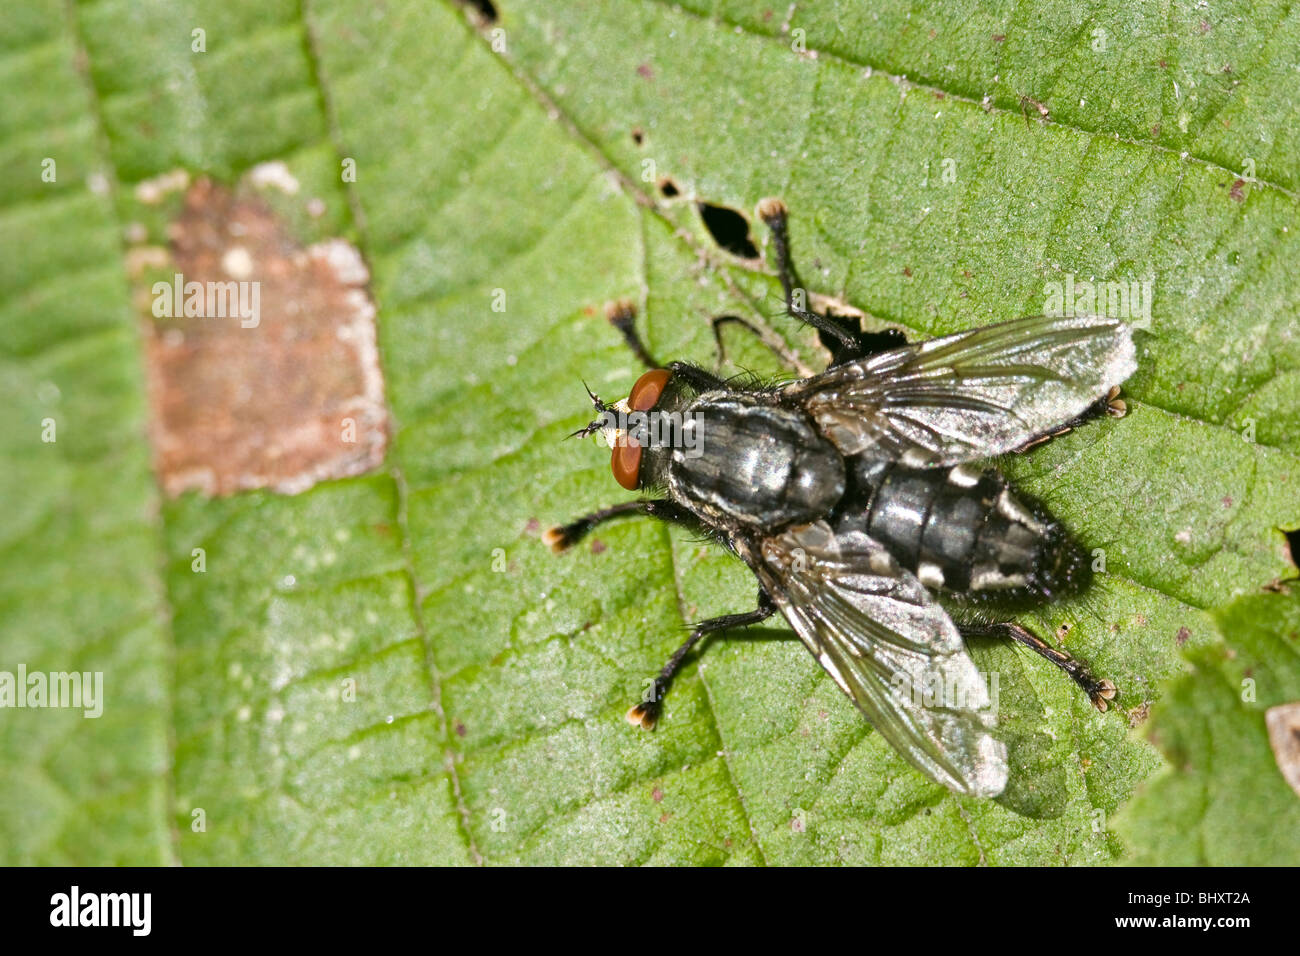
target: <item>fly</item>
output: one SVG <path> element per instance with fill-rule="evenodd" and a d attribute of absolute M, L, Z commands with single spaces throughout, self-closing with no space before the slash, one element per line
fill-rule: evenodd
<path fill-rule="evenodd" d="M 787 314 L 818 329 L 835 359 L 823 373 L 777 385 L 722 379 L 695 365 L 676 361 L 659 368 L 636 333 L 631 309 L 616 310 L 610 318 L 649 370 L 638 379 L 626 400 L 610 404 L 588 392 L 599 416 L 576 435 L 603 434 L 611 447 L 611 470 L 621 486 L 648 496 L 597 511 L 546 532 L 550 547 L 561 552 L 605 520 L 637 513 L 688 525 L 719 540 L 753 570 L 759 585 L 756 609 L 702 621 L 667 662 L 627 718 L 643 728 L 653 729 L 675 672 L 694 645 L 710 633 L 758 623 L 779 611 L 832 679 L 902 756 L 933 779 L 961 794 L 996 797 L 1007 784 L 1008 764 L 986 688 L 965 645 L 967 637 L 997 635 L 1025 644 L 1064 670 L 1104 712 L 1116 686 L 1009 618 L 1016 612 L 1083 590 L 1092 578 L 1086 551 L 1044 507 L 1023 494 L 995 468 L 976 463 L 1033 446 L 1097 416 L 1124 414 L 1118 388 L 1137 368 L 1131 330 L 1123 322 L 1099 317 L 1032 317 L 881 351 L 837 317 L 798 308 L 784 203 L 768 198 L 757 209 L 771 231 Z"/>

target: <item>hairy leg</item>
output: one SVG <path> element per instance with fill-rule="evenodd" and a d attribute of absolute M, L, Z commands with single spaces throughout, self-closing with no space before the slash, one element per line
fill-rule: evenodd
<path fill-rule="evenodd" d="M 656 724 L 662 708 L 662 702 L 675 674 L 685 657 L 696 644 L 707 635 L 732 628 L 743 627 L 761 622 L 776 613 L 777 608 L 765 592 L 759 591 L 758 606 L 754 611 L 724 615 L 706 620 L 695 625 L 689 637 L 674 652 L 656 677 L 652 679 L 645 692 L 641 701 L 628 710 L 626 717 L 630 723 L 648 730 L 653 729 Z"/>
<path fill-rule="evenodd" d="M 1090 700 L 1099 711 L 1106 712 L 1109 701 L 1114 699 L 1117 693 L 1114 683 L 1107 679 L 1098 680 L 1085 664 L 1063 651 L 1054 647 L 1024 627 L 1013 622 L 963 625 L 959 628 L 964 637 L 999 637 L 1008 638 L 1028 647 L 1057 666 L 1087 693 Z"/>
<path fill-rule="evenodd" d="M 824 315 L 805 307 L 807 291 L 800 287 L 790 253 L 787 208 L 780 199 L 767 198 L 760 201 L 757 207 L 757 214 L 771 230 L 779 280 L 782 286 L 787 314 L 797 320 L 812 326 L 822 333 L 823 344 L 833 353 L 832 365 L 837 365 L 906 344 L 906 338 L 892 329 L 883 334 L 864 335 L 854 322 L 831 315 Z M 800 293 L 804 301 L 796 301 L 796 292 Z"/>
<path fill-rule="evenodd" d="M 670 501 L 661 499 L 648 499 L 622 503 L 586 514 L 564 525 L 554 526 L 543 533 L 543 541 L 556 553 L 562 552 L 576 543 L 597 526 L 610 520 L 630 514 L 638 514 L 691 525 L 697 524 L 697 519 L 686 509 Z"/>
<path fill-rule="evenodd" d="M 1017 454 L 1023 454 L 1057 437 L 1062 436 L 1087 423 L 1105 416 L 1116 418 L 1124 417 L 1127 412 L 1126 402 L 1120 396 L 1120 387 L 1114 385 L 1106 395 L 1096 401 L 1079 415 L 1046 433 L 1031 439 L 1012 451 Z"/>

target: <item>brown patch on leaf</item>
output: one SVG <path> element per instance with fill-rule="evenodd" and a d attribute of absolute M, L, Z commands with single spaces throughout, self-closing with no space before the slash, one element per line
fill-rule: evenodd
<path fill-rule="evenodd" d="M 1026 125 L 1029 125 L 1030 115 L 1030 108 L 1037 112 L 1040 123 L 1044 124 L 1050 120 L 1050 108 L 1044 103 L 1026 94 L 1021 96 L 1020 102 L 1023 116 L 1025 117 Z"/>
<path fill-rule="evenodd" d="M 1278 767 L 1284 778 L 1293 790 L 1300 796 L 1300 701 L 1295 701 L 1270 708 L 1265 714 L 1270 744 Z"/>
<path fill-rule="evenodd" d="M 166 494 L 174 496 L 192 488 L 213 496 L 262 487 L 297 494 L 322 480 L 367 472 L 381 464 L 387 442 L 388 423 L 374 330 L 375 308 L 368 291 L 369 272 L 355 247 L 337 238 L 302 248 L 271 208 L 251 191 L 234 191 L 202 178 L 187 190 L 179 216 L 170 226 L 170 281 L 137 288 L 147 319 L 145 329 L 155 467 Z M 223 288 L 228 298 L 212 293 Z"/>
<path fill-rule="evenodd" d="M 1144 701 L 1139 705 L 1125 712 L 1126 719 L 1130 728 L 1135 728 L 1143 723 L 1148 719 L 1151 705 L 1151 701 Z"/>

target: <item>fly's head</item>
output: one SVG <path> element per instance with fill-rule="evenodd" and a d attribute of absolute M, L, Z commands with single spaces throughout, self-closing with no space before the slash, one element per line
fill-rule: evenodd
<path fill-rule="evenodd" d="M 615 403 L 605 403 L 588 388 L 587 393 L 600 416 L 568 437 L 584 438 L 599 433 L 611 451 L 611 471 L 617 482 L 627 490 L 636 490 L 647 484 L 643 480 L 643 466 L 651 456 L 644 453 L 654 450 L 652 444 L 647 440 L 646 417 L 656 410 L 672 375 L 668 369 L 653 369 L 642 374 L 632 388 L 627 398 Z"/>
<path fill-rule="evenodd" d="M 660 403 L 673 373 L 668 369 L 653 369 L 640 376 L 626 399 L 613 403 L 606 403 L 584 385 L 598 417 L 568 436 L 583 438 L 599 433 L 611 450 L 611 471 L 616 481 L 625 489 L 634 491 L 655 483 L 654 476 L 660 469 L 664 449 L 656 447 L 648 438 L 647 419 Z M 542 539 L 556 552 L 564 551 L 588 530 L 590 523 L 584 519 L 570 524 L 549 529 Z"/>

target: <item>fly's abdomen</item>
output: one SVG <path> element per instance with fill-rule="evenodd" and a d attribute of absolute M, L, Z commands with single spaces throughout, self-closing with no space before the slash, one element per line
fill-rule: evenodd
<path fill-rule="evenodd" d="M 917 469 L 859 459 L 854 462 L 855 493 L 841 512 L 840 525 L 858 528 L 885 545 L 899 562 L 914 573 L 928 587 L 971 596 L 1012 601 L 1071 592 L 1086 584 L 1089 568 L 1084 555 L 1062 527 L 1041 508 L 1025 503 L 1001 474 L 993 469 L 981 470 L 964 465 L 949 469 Z"/>

